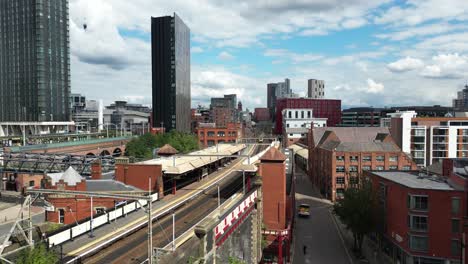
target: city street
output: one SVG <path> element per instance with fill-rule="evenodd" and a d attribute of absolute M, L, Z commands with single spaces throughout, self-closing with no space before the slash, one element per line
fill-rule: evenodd
<path fill-rule="evenodd" d="M 301 264 L 317 263 L 318 264 L 348 264 L 352 262 L 343 244 L 343 241 L 330 215 L 331 203 L 321 199 L 319 193 L 312 188 L 312 184 L 306 175 L 300 169 L 296 169 L 296 206 L 302 203 L 306 203 L 310 205 L 310 218 L 296 218 L 295 234 L 294 263 Z M 304 255 L 304 246 L 307 248 Z"/>

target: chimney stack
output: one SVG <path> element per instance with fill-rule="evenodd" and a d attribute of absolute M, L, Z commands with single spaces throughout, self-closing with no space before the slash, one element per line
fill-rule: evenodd
<path fill-rule="evenodd" d="M 92 162 L 91 167 L 91 178 L 94 180 L 98 180 L 102 179 L 102 169 L 100 160 L 95 160 L 97 161 Z"/>

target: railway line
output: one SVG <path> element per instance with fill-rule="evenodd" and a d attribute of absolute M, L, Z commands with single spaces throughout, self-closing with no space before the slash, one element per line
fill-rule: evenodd
<path fill-rule="evenodd" d="M 218 204 L 218 196 L 217 189 L 212 185 L 209 186 L 213 186 L 191 199 L 186 198 L 190 194 L 201 190 L 193 190 L 176 201 L 188 200 L 164 214 L 160 214 L 161 209 L 159 212 L 154 212 L 153 215 L 160 213 L 158 218 L 154 219 L 152 224 L 153 234 L 153 247 L 159 248 L 169 244 L 172 239 L 172 213 L 175 213 L 175 233 L 176 237 L 188 230 L 211 212 L 217 208 Z M 148 247 L 147 243 L 148 239 L 148 229 L 143 226 L 133 232 L 121 237 L 112 243 L 108 243 L 104 246 L 95 247 L 93 243 L 84 246 L 68 254 L 63 261 L 63 263 L 141 263 L 147 259 L 148 255 Z M 220 175 L 208 180 L 208 184 L 215 181 L 217 177 L 223 179 L 217 182 L 220 188 L 220 193 L 221 203 L 243 188 L 241 173 L 235 169 L 246 159 L 244 158 L 236 158 L 230 165 L 215 173 Z M 265 146 L 252 146 L 247 153 L 252 156 L 260 152 L 266 148 Z M 109 234 L 109 238 L 112 238 L 112 234 Z"/>
<path fill-rule="evenodd" d="M 147 229 L 140 229 L 135 233 L 114 243 L 111 247 L 101 250 L 96 254 L 81 261 L 84 263 L 96 264 L 101 263 L 125 263 L 129 264 L 140 263 L 147 259 L 148 236 Z M 193 200 L 182 207 L 178 208 L 175 212 L 175 236 L 177 237 L 183 233 L 201 220 L 211 212 L 217 209 L 218 202 L 217 199 L 217 189 L 215 188 Z M 161 248 L 168 244 L 172 241 L 172 215 L 167 215 L 153 222 L 153 246 Z M 242 190 L 242 178 L 233 176 L 235 180 L 228 181 L 224 183 L 220 184 L 220 197 L 222 203 L 235 193 Z M 241 174 L 237 172 L 231 172 L 234 174 Z"/>

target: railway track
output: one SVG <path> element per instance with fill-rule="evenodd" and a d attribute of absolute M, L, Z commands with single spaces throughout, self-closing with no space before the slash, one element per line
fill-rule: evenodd
<path fill-rule="evenodd" d="M 123 263 L 130 264 L 141 263 L 147 259 L 148 242 L 147 241 L 147 228 L 140 230 L 125 238 L 120 240 L 111 246 L 88 258 L 83 260 L 83 263 L 97 264 L 98 263 Z M 175 211 L 176 226 L 175 224 L 175 235 L 177 237 L 189 229 L 217 208 L 217 191 L 216 189 L 204 194 Z M 153 246 L 160 248 L 168 244 L 172 241 L 172 215 L 168 215 L 153 222 Z M 220 191 L 221 203 L 237 192 L 242 189 L 242 180 L 238 176 L 235 180 L 224 184 Z"/>
<path fill-rule="evenodd" d="M 148 234 L 147 228 L 142 228 L 101 249 L 79 259 L 77 259 L 78 263 L 141 263 L 147 259 L 147 244 Z M 175 210 L 176 221 L 175 230 L 176 237 L 180 235 L 197 223 L 211 212 L 217 208 L 217 188 L 212 188 Z M 238 191 L 242 189 L 242 179 L 239 172 L 234 169 L 243 162 L 244 158 L 238 158 L 229 166 L 222 170 L 228 173 L 224 180 L 220 182 L 221 203 Z M 154 220 L 152 225 L 153 231 L 153 247 L 162 247 L 168 244 L 172 238 L 172 214 L 168 214 L 158 219 Z M 267 146 L 255 146 L 249 151 L 249 155 L 254 155 L 264 150 Z"/>

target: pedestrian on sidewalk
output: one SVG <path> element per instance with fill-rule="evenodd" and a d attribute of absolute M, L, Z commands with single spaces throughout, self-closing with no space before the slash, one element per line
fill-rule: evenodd
<path fill-rule="evenodd" d="M 305 244 L 303 247 L 303 253 L 305 256 L 307 248 L 307 247 Z"/>

